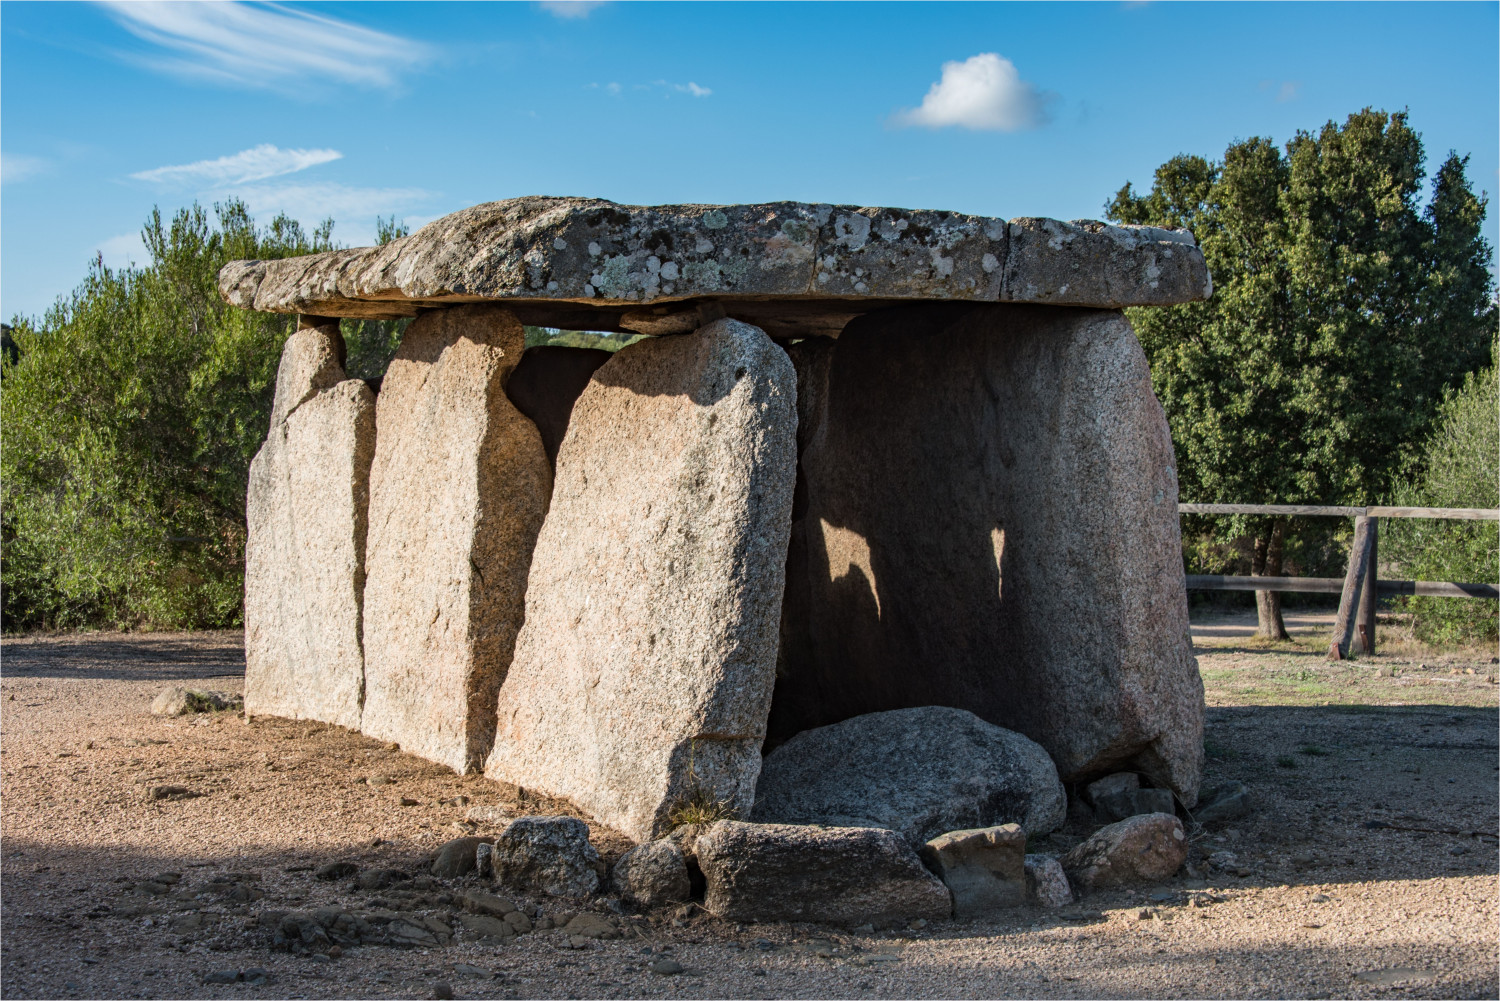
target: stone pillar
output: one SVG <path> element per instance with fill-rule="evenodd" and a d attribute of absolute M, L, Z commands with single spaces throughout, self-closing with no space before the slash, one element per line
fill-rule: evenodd
<path fill-rule="evenodd" d="M 403 749 L 463 772 L 479 767 L 493 739 L 495 697 L 508 669 L 522 617 L 526 578 L 536 537 L 547 509 L 552 477 L 538 431 L 508 400 L 503 385 L 524 351 L 524 328 L 511 312 L 498 306 L 468 305 L 424 312 L 410 326 L 383 380 L 376 414 L 379 432 L 371 478 L 368 578 L 365 591 L 366 694 L 361 729 L 370 736 L 399 742 Z"/>
<path fill-rule="evenodd" d="M 245 601 L 246 655 L 245 707 L 247 714 L 314 719 L 352 728 L 359 726 L 363 690 L 361 624 L 370 464 L 375 448 L 375 396 L 361 380 L 345 380 L 342 362 L 344 347 L 336 319 L 305 317 L 283 347 L 268 438 L 251 463 L 248 487 Z"/>
<path fill-rule="evenodd" d="M 577 402 L 559 452 L 551 511 L 537 544 L 526 597 L 526 616 L 511 670 L 500 692 L 496 741 L 484 771 L 488 777 L 570 800 L 599 820 L 641 841 L 662 833 L 674 806 L 698 796 L 748 815 L 753 799 L 772 688 L 795 462 L 795 376 L 787 357 L 758 327 L 720 319 L 691 334 L 650 339 L 624 348 L 598 370 Z"/>
<path fill-rule="evenodd" d="M 1193 804 L 1200 779 L 1203 695 L 1189 640 L 1178 523 L 1175 463 L 1165 415 L 1153 394 L 1146 359 L 1127 321 L 1119 312 L 1065 308 L 928 304 L 870 313 L 852 322 L 836 342 L 809 340 L 791 347 L 800 374 L 801 456 L 778 679 L 769 727 L 773 745 L 800 731 L 870 712 L 925 705 L 955 706 L 1030 737 L 1048 750 L 1066 781 L 1133 766 Z"/>

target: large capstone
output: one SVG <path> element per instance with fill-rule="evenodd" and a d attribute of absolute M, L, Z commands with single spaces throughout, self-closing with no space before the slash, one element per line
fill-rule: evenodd
<path fill-rule="evenodd" d="M 663 334 L 693 330 L 695 302 L 718 300 L 736 317 L 762 326 L 774 335 L 836 334 L 851 317 L 902 301 L 1024 302 L 1109 308 L 1207 299 L 1212 289 L 1203 257 L 1188 231 L 1032 218 L 1000 219 L 951 212 L 788 202 L 751 205 L 626 206 L 596 199 L 527 197 L 477 205 L 448 215 L 386 245 L 274 260 L 232 262 L 220 272 L 220 294 L 237 306 L 255 310 L 389 318 L 415 315 L 421 308 L 490 299 L 505 302 L 528 324 Z"/>
<path fill-rule="evenodd" d="M 945 832 L 1017 823 L 1029 834 L 1044 834 L 1061 826 L 1066 817 L 1066 793 L 1044 748 L 1025 736 L 990 724 L 966 710 L 933 706 L 864 715 L 798 734 L 764 758 L 753 818 L 762 823 L 813 824 L 842 827 L 880 827 L 897 831 L 916 847 Z"/>
<path fill-rule="evenodd" d="M 251 463 L 246 504 L 247 527 L 245 589 L 246 666 L 245 705 L 248 714 L 314 719 L 352 728 L 359 726 L 364 685 L 361 628 L 370 468 L 375 446 L 375 397 L 361 380 L 345 380 L 341 359 L 343 344 L 336 320 L 310 319 L 287 339 L 279 366 L 269 437 Z"/>
<path fill-rule="evenodd" d="M 1120 313 L 1054 308 L 928 304 L 868 314 L 852 322 L 836 342 L 815 338 L 790 346 L 799 374 L 799 478 L 777 687 L 769 726 L 771 747 L 801 731 L 872 712 L 927 705 L 962 706 L 993 724 L 1023 733 L 1047 749 L 1065 781 L 1087 779 L 1129 766 L 1192 804 L 1200 780 L 1203 696 L 1189 641 L 1178 523 L 1175 460 L 1164 413 L 1153 394 L 1146 359 L 1128 323 Z"/>
<path fill-rule="evenodd" d="M 757 327 L 722 319 L 688 335 L 655 338 L 625 347 L 597 371 L 576 404 L 558 456 L 551 510 L 536 546 L 526 597 L 525 621 L 499 701 L 496 740 L 484 771 L 488 777 L 570 801 L 640 842 L 665 832 L 673 806 L 716 803 L 746 813 L 752 804 L 773 679 L 795 461 L 795 380 L 786 354 Z"/>
<path fill-rule="evenodd" d="M 521 323 L 504 308 L 479 305 L 428 312 L 413 322 L 385 376 L 378 399 L 378 436 L 372 473 L 365 609 L 366 696 L 360 729 L 372 736 L 401 743 L 403 749 L 464 772 L 480 765 L 493 740 L 497 692 L 510 663 L 520 625 L 531 553 L 547 509 L 552 477 L 539 433 L 506 397 L 503 384 L 525 349 Z"/>

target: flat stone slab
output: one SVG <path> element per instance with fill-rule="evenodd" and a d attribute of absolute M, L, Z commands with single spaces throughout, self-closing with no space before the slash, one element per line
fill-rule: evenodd
<path fill-rule="evenodd" d="M 869 309 L 910 301 L 1014 302 L 1111 308 L 1170 304 L 1207 299 L 1212 287 L 1204 259 L 1189 231 L 1036 218 L 1001 219 L 950 212 L 787 202 L 747 205 L 625 206 L 597 199 L 526 197 L 477 205 L 443 217 L 390 244 L 278 260 L 230 262 L 219 274 L 221 295 L 235 306 L 264 311 L 379 318 L 414 316 L 419 308 L 483 301 L 504 301 L 525 323 L 649 333 L 688 332 L 710 317 L 692 316 L 695 303 L 718 300 L 734 318 L 757 324 L 771 334 L 836 333 L 850 318 Z"/>

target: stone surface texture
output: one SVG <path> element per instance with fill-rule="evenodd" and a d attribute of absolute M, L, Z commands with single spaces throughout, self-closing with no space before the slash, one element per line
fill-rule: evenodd
<path fill-rule="evenodd" d="M 492 839 L 482 837 L 472 836 L 451 840 L 443 844 L 440 848 L 430 870 L 432 875 L 439 878 L 458 878 L 476 870 L 476 850 L 482 844 L 492 844 Z"/>
<path fill-rule="evenodd" d="M 951 913 L 951 894 L 943 884 L 927 870 L 909 844 L 893 831 L 871 828 L 828 828 L 719 821 L 698 837 L 694 850 L 706 882 L 705 909 L 730 921 L 814 921 L 854 926 L 868 923 L 886 926 L 911 920 L 948 918 Z"/>
<path fill-rule="evenodd" d="M 983 829 L 952 831 L 931 839 L 922 847 L 920 854 L 927 867 L 940 878 L 952 893 L 954 916 L 961 919 L 978 917 L 996 910 L 1018 906 L 1026 903 L 1027 887 L 1024 863 L 1027 834 L 1018 824 L 1007 824 Z"/>
<path fill-rule="evenodd" d="M 528 197 L 477 205 L 449 215 L 385 245 L 269 261 L 235 261 L 218 276 L 221 295 L 234 306 L 265 311 L 375 317 L 412 316 L 422 306 L 491 300 L 528 304 L 614 308 L 613 317 L 647 303 L 708 297 L 749 305 L 757 300 L 953 300 L 1040 303 L 1110 308 L 1205 300 L 1212 290 L 1203 257 L 1187 231 L 1030 218 L 998 219 L 949 212 L 786 202 L 751 205 L 627 206 L 593 199 Z M 527 314 L 527 322 L 547 324 L 559 314 Z"/>
<path fill-rule="evenodd" d="M 1203 694 L 1189 639 L 1178 521 L 1175 460 L 1165 416 L 1153 393 L 1145 355 L 1123 315 L 1114 312 L 1008 305 L 933 304 L 874 312 L 854 320 L 837 340 L 811 339 L 789 346 L 799 377 L 798 503 L 794 514 L 776 691 L 769 726 L 770 747 L 801 731 L 867 713 L 925 705 L 958 706 L 1043 744 L 1065 781 L 1085 781 L 1123 768 L 1140 772 L 1192 805 L 1201 776 Z"/>
<path fill-rule="evenodd" d="M 582 897 L 590 895 L 599 888 L 603 864 L 590 842 L 588 826 L 574 817 L 522 817 L 514 821 L 496 838 L 492 861 L 496 883 L 522 891 L 534 891 L 561 897 Z"/>
<path fill-rule="evenodd" d="M 411 324 L 383 380 L 377 411 L 379 433 L 372 470 L 365 612 L 366 694 L 360 729 L 373 737 L 400 742 L 403 749 L 463 772 L 479 767 L 493 740 L 496 696 L 510 661 L 521 620 L 532 549 L 547 509 L 552 476 L 538 431 L 506 397 L 503 384 L 524 350 L 524 328 L 506 309 L 491 306 L 466 306 L 426 313 Z"/>
<path fill-rule="evenodd" d="M 170 686 L 157 695 L 149 709 L 153 715 L 172 717 L 207 712 L 214 712 L 240 708 L 243 704 L 243 696 L 225 691 Z"/>
<path fill-rule="evenodd" d="M 691 880 L 685 857 L 676 843 L 668 838 L 641 844 L 629 850 L 616 862 L 612 872 L 612 880 L 615 888 L 625 900 L 643 907 L 652 908 L 687 900 L 691 894 Z"/>
<path fill-rule="evenodd" d="M 1027 854 L 1023 864 L 1028 902 L 1036 906 L 1052 908 L 1066 906 L 1074 901 L 1073 892 L 1061 863 L 1054 856 L 1039 854 Z"/>
<path fill-rule="evenodd" d="M 374 394 L 361 380 L 346 380 L 340 360 L 344 349 L 336 321 L 313 321 L 288 337 L 280 361 L 269 436 L 250 465 L 246 506 L 247 527 L 244 614 L 246 637 L 245 707 L 248 714 L 314 719 L 352 728 L 359 727 L 364 689 L 362 626 L 370 468 L 375 446 L 376 404 Z"/>
<path fill-rule="evenodd" d="M 576 404 L 558 456 L 552 507 L 536 547 L 526 595 L 525 620 L 509 675 L 500 691 L 496 740 L 484 772 L 488 777 L 571 801 L 594 817 L 641 842 L 665 832 L 671 807 L 698 791 L 746 814 L 752 804 L 772 686 L 795 461 L 795 385 L 787 356 L 757 327 L 721 319 L 692 334 L 641 341 L 623 349 L 597 371 Z"/>
<path fill-rule="evenodd" d="M 1065 854 L 1060 861 L 1072 885 L 1083 892 L 1159 881 L 1174 875 L 1187 859 L 1187 841 L 1181 822 L 1172 814 L 1149 814 L 1132 817 L 1104 827 Z"/>
<path fill-rule="evenodd" d="M 1034 835 L 1060 828 L 1066 817 L 1066 796 L 1054 765 L 1044 749 L 1030 738 L 988 723 L 964 709 L 928 706 L 864 715 L 796 735 L 764 758 L 753 818 L 762 823 L 815 824 L 844 827 L 880 827 L 897 831 L 916 847 L 944 832 L 1015 823 Z"/>

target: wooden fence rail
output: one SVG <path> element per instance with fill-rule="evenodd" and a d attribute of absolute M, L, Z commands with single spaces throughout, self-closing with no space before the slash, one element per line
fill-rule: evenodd
<path fill-rule="evenodd" d="M 1475 521 L 1500 521 L 1500 509 L 1291 505 L 1214 504 L 1181 503 L 1179 514 L 1216 515 L 1270 515 L 1312 517 L 1352 517 L 1356 521 L 1349 566 L 1344 579 L 1205 575 L 1188 575 L 1187 590 L 1243 590 L 1324 593 L 1339 593 L 1341 597 L 1328 657 L 1335 660 L 1346 658 L 1351 652 L 1374 653 L 1376 642 L 1376 602 L 1379 595 L 1409 595 L 1500 600 L 1500 586 L 1484 583 L 1377 580 L 1378 528 L 1379 518 L 1416 518 Z"/>

